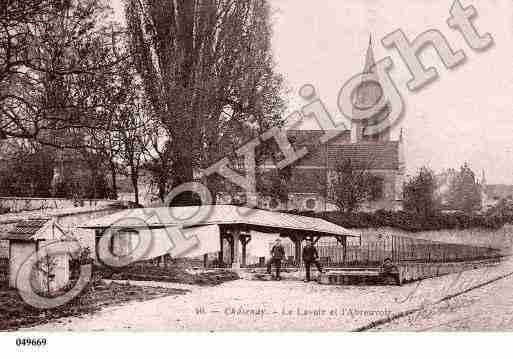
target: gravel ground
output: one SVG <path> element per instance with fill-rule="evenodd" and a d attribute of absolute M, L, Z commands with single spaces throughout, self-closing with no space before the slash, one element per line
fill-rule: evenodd
<path fill-rule="evenodd" d="M 114 306 L 124 303 L 149 300 L 165 296 L 174 296 L 183 295 L 187 290 L 172 288 L 165 288 L 153 286 L 129 285 L 122 283 L 109 283 L 97 282 L 87 287 L 81 295 L 65 305 L 56 308 L 48 309 L 37 309 L 26 304 L 20 296 L 17 290 L 4 288 L 0 289 L 0 331 L 9 330 L 16 330 L 22 327 L 29 327 L 46 323 L 52 323 L 61 322 L 84 315 L 94 313 L 104 309 L 109 306 Z"/>
<path fill-rule="evenodd" d="M 192 290 L 188 294 L 176 297 L 166 297 L 139 303 L 130 303 L 119 307 L 107 308 L 98 313 L 80 318 L 72 318 L 64 323 L 51 323 L 31 329 L 44 331 L 59 330 L 178 330 L 207 330 L 211 331 L 234 330 L 353 330 L 401 312 L 429 305 L 448 295 L 455 294 L 505 274 L 513 272 L 513 265 L 509 262 L 495 267 L 489 267 L 398 286 L 330 286 L 294 281 L 261 281 L 241 279 L 213 287 L 200 287 L 170 283 L 155 283 L 141 282 L 140 284 Z M 475 303 L 460 296 L 455 301 L 457 306 L 468 308 Z M 494 292 L 487 287 L 512 281 L 508 279 L 479 289 L 489 297 Z M 490 308 L 497 310 L 494 300 L 488 299 Z M 404 328 L 404 324 L 397 327 L 389 326 L 392 330 Z M 512 308 L 511 301 L 503 303 Z M 503 289 L 507 297 L 507 283 Z"/>
<path fill-rule="evenodd" d="M 375 328 L 375 330 L 401 331 L 513 331 L 513 275 L 499 280 L 482 287 L 435 305 L 430 305 L 420 311 Z"/>

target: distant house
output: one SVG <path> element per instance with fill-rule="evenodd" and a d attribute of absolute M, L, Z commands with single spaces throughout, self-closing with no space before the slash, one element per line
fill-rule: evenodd
<path fill-rule="evenodd" d="M 489 185 L 485 183 L 482 187 L 482 198 L 483 210 L 489 209 L 495 206 L 499 201 L 504 200 L 513 200 L 513 185 L 499 184 L 495 184 Z"/>

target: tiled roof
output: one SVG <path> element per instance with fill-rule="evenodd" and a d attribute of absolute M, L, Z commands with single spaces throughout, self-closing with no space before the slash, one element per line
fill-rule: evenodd
<path fill-rule="evenodd" d="M 288 130 L 287 135 L 288 139 L 293 143 L 295 147 L 303 145 L 309 146 L 317 146 L 321 144 L 320 140 L 324 135 L 328 134 L 331 138 L 329 143 L 338 142 L 346 142 L 350 141 L 350 131 L 348 130 L 341 132 L 333 130 L 323 131 L 325 130 Z"/>
<path fill-rule="evenodd" d="M 395 170 L 399 169 L 400 162 L 399 155 L 399 141 L 375 142 L 367 142 L 351 143 L 347 132 L 341 134 L 330 141 L 327 146 L 321 144 L 320 139 L 325 132 L 318 130 L 290 130 L 288 135 L 296 150 L 302 147 L 306 147 L 309 150 L 307 155 L 294 164 L 296 166 L 313 166 L 324 167 L 326 164 L 325 152 L 327 147 L 328 153 L 328 166 L 332 169 L 341 158 L 348 158 L 352 160 L 354 166 L 358 168 L 385 170 Z"/>
<path fill-rule="evenodd" d="M 48 223 L 51 219 L 28 219 L 20 222 L 12 229 L 9 232 L 3 239 L 11 241 L 35 241 L 34 235 Z"/>
<path fill-rule="evenodd" d="M 197 226 L 217 224 L 221 225 L 238 224 L 243 224 L 251 226 L 281 229 L 287 229 L 312 232 L 328 235 L 336 235 L 359 236 L 359 234 L 348 230 L 331 222 L 322 219 L 257 209 L 253 209 L 228 205 L 210 205 L 212 206 L 169 207 L 136 209 L 123 211 L 118 213 L 91 221 L 81 226 L 81 228 L 115 228 L 140 227 L 159 228 L 163 226 L 181 226 L 185 228 Z M 200 209 L 205 211 L 205 216 L 199 220 L 190 220 Z"/>
<path fill-rule="evenodd" d="M 399 142 L 395 141 L 381 143 L 365 142 L 352 144 L 336 145 L 330 145 L 328 148 L 328 164 L 331 169 L 340 161 L 344 159 L 351 159 L 353 166 L 357 168 L 364 169 L 395 170 L 399 169 Z"/>

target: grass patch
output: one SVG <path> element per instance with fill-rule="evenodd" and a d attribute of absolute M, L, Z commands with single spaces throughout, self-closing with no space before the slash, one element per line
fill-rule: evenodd
<path fill-rule="evenodd" d="M 234 272 L 222 269 L 197 271 L 186 270 L 180 267 L 170 266 L 166 268 L 150 265 L 135 265 L 126 267 L 118 271 L 114 271 L 107 269 L 101 269 L 102 277 L 117 280 L 149 281 L 166 282 L 179 283 L 203 286 L 211 286 L 218 285 L 225 282 L 239 279 L 239 275 Z"/>

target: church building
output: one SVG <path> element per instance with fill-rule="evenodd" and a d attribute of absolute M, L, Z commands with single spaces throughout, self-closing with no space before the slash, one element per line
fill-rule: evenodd
<path fill-rule="evenodd" d="M 294 130 L 288 131 L 288 136 L 295 148 L 307 147 L 309 153 L 293 165 L 287 187 L 289 200 L 287 204 L 281 203 L 274 198 L 259 198 L 259 206 L 268 209 L 294 209 L 314 211 L 336 210 L 336 206 L 330 199 L 330 180 L 333 176 L 336 166 L 341 160 L 349 159 L 354 169 L 371 175 L 377 179 L 377 190 L 373 190 L 372 196 L 359 206 L 360 211 L 372 211 L 380 209 L 397 210 L 402 208 L 402 190 L 405 174 L 405 161 L 403 151 L 403 141 L 402 130 L 398 140 L 392 140 L 390 129 L 374 135 L 365 136 L 365 126 L 386 120 L 390 110 L 386 107 L 374 117 L 361 121 L 353 122 L 351 130 L 344 132 L 325 144 L 321 144 L 320 137 L 326 133 L 321 130 Z M 378 102 L 384 91 L 380 83 L 367 81 L 359 86 L 355 92 L 352 102 L 355 107 L 368 108 Z M 363 74 L 371 73 L 375 63 L 372 46 L 370 39 Z"/>

